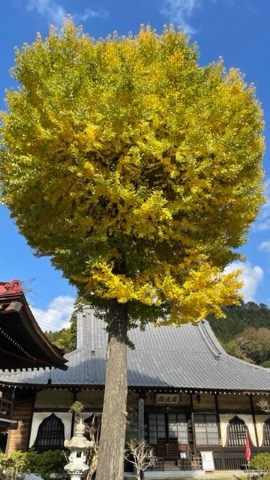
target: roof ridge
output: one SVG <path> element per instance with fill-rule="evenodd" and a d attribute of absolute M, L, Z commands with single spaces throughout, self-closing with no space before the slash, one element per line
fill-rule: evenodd
<path fill-rule="evenodd" d="M 224 351 L 217 339 L 216 336 L 212 337 L 210 333 L 210 332 L 213 333 L 211 328 L 206 320 L 202 320 L 198 325 L 199 330 L 204 341 L 206 345 L 215 358 L 218 359 L 220 358 L 222 353 L 224 353 Z"/>

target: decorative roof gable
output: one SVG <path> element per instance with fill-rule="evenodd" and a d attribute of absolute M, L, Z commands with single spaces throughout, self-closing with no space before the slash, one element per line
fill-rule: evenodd
<path fill-rule="evenodd" d="M 54 367 L 62 369 L 66 369 L 66 360 L 63 356 L 63 352 L 51 343 L 46 336 L 41 330 L 34 317 L 31 311 L 24 295 L 21 282 L 18 280 L 14 280 L 8 283 L 0 282 L 0 369 L 4 370 L 19 369 Z"/>

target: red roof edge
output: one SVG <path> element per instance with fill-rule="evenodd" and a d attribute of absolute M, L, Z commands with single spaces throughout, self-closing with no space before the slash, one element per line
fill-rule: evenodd
<path fill-rule="evenodd" d="M 16 280 L 12 280 L 9 282 L 0 282 L 0 296 L 8 295 L 10 294 L 11 295 L 23 293 L 22 283 L 20 280 L 14 279 Z"/>

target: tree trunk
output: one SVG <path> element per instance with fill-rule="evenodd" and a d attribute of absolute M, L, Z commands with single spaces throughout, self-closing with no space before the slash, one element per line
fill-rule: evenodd
<path fill-rule="evenodd" d="M 120 304 L 115 300 L 110 301 L 110 310 L 108 330 L 109 334 L 107 353 L 106 378 L 102 418 L 100 443 L 99 445 L 98 462 L 96 480 L 123 480 L 124 470 L 124 461 L 126 422 L 127 394 L 127 310 L 126 304 Z"/>

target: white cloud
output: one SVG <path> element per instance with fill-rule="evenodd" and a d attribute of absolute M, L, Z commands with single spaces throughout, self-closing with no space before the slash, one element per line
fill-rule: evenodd
<path fill-rule="evenodd" d="M 239 7 L 239 0 L 163 0 L 162 2 L 163 8 L 159 11 L 163 14 L 168 18 L 170 23 L 181 25 L 186 34 L 192 34 L 196 32 L 196 31 L 188 21 L 192 16 L 197 9 L 209 6 L 206 4 L 214 4 L 223 3 L 226 7 L 233 8 Z M 248 2 L 244 7 L 253 12 L 255 11 L 253 7 L 252 11 Z"/>
<path fill-rule="evenodd" d="M 54 23 L 56 25 L 61 25 L 66 17 L 67 13 L 65 9 L 61 6 L 52 0 L 28 0 L 27 7 L 28 11 L 37 11 L 38 14 L 43 17 L 44 16 L 48 18 L 50 22 Z"/>
<path fill-rule="evenodd" d="M 187 18 L 191 17 L 193 13 L 196 8 L 200 7 L 201 3 L 200 0 L 165 0 L 164 5 L 161 11 L 161 13 L 168 17 L 169 22 L 181 25 L 184 31 L 189 34 L 194 33 L 193 27 L 187 22 Z"/>
<path fill-rule="evenodd" d="M 28 11 L 35 11 L 42 17 L 46 17 L 50 22 L 57 26 L 61 26 L 64 20 L 70 12 L 68 12 L 59 4 L 53 0 L 28 0 L 27 5 Z M 76 13 L 72 14 L 73 22 L 85 22 L 88 18 L 95 17 L 104 18 L 107 16 L 107 12 L 104 10 L 94 10 L 90 8 L 86 8 L 83 13 Z"/>
<path fill-rule="evenodd" d="M 264 273 L 263 269 L 259 266 L 253 266 L 248 262 L 234 262 L 224 269 L 226 274 L 232 271 L 241 269 L 242 271 L 239 277 L 240 280 L 243 281 L 243 286 L 241 292 L 244 298 L 243 298 L 245 302 L 252 301 L 256 301 L 255 297 L 258 286 L 261 280 L 263 279 Z"/>
<path fill-rule="evenodd" d="M 87 21 L 89 18 L 104 18 L 108 16 L 108 12 L 104 10 L 100 10 L 98 11 L 87 8 L 83 13 L 79 13 L 72 15 L 73 19 L 76 23 L 83 22 Z"/>
<path fill-rule="evenodd" d="M 39 325 L 42 330 L 51 331 L 58 331 L 62 329 L 70 326 L 69 319 L 74 310 L 74 306 L 75 298 L 68 296 L 58 296 L 49 304 L 46 310 L 41 309 L 30 305 L 31 310 L 35 318 Z"/>
<path fill-rule="evenodd" d="M 257 222 L 254 225 L 253 231 L 264 232 L 270 230 L 270 219 L 266 219 L 263 221 L 259 218 Z"/>
<path fill-rule="evenodd" d="M 261 242 L 261 244 L 259 246 L 259 250 L 266 251 L 264 252 L 270 253 L 270 240 L 268 240 Z"/>

